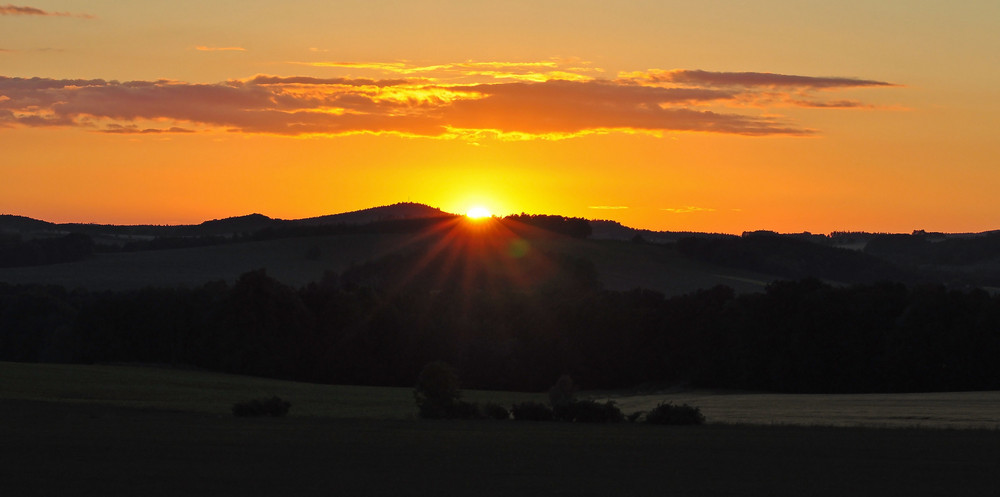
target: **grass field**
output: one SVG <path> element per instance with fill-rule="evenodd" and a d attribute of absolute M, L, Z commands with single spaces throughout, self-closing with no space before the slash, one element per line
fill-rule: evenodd
<path fill-rule="evenodd" d="M 232 404 L 254 398 L 278 396 L 292 403 L 291 417 L 361 418 L 370 419 L 411 419 L 417 417 L 412 388 L 369 387 L 312 384 L 199 371 L 134 366 L 37 364 L 0 362 L 0 399 L 10 399 L 85 404 L 103 404 L 119 407 L 146 408 L 206 414 L 230 415 Z M 547 401 L 547 395 L 525 393 L 468 391 L 465 396 L 468 400 L 481 402 L 490 401 L 507 405 L 520 401 Z"/>
<path fill-rule="evenodd" d="M 773 425 L 713 424 L 697 427 L 668 427 L 633 424 L 603 425 L 485 421 L 432 421 L 415 419 L 411 390 L 300 384 L 202 372 L 117 366 L 79 366 L 0 363 L 0 488 L 4 495 L 216 495 L 434 495 L 438 496 L 585 495 L 837 495 L 996 495 L 1000 485 L 1000 430 L 887 429 Z M 294 404 L 288 418 L 235 418 L 228 413 L 231 403 L 258 395 L 287 397 Z M 469 399 L 505 402 L 543 399 L 541 394 L 468 392 Z M 771 396 L 766 401 L 780 403 L 783 396 Z"/>
<path fill-rule="evenodd" d="M 611 395 L 602 397 L 616 402 L 624 412 L 647 411 L 664 402 L 699 406 L 708 419 L 718 422 L 765 425 L 840 426 L 855 426 L 897 428 L 974 429 L 1000 430 L 1000 392 L 952 392 L 896 394 L 780 394 L 732 392 L 688 391 L 684 392 L 639 395 Z"/>
<path fill-rule="evenodd" d="M 70 288 L 85 288 L 93 290 L 129 290 L 152 286 L 195 286 L 211 281 L 223 280 L 232 282 L 243 273 L 265 267 L 269 275 L 293 287 L 298 287 L 321 278 L 326 270 L 342 272 L 353 263 L 359 263 L 414 246 L 420 236 L 411 234 L 356 234 L 282 239 L 191 248 L 120 253 L 101 253 L 77 262 L 32 267 L 0 268 L 0 282 L 54 284 Z M 579 240 L 567 237 L 550 236 L 531 240 L 533 248 L 585 258 L 593 262 L 605 287 L 614 290 L 626 290 L 638 287 L 654 289 L 669 295 L 677 295 L 721 284 L 729 285 L 740 292 L 760 290 L 772 277 L 717 266 L 685 258 L 672 248 L 607 240 Z M 306 257 L 310 251 L 318 251 L 318 257 Z"/>
<path fill-rule="evenodd" d="M 381 256 L 407 244 L 410 235 L 369 235 L 359 234 L 286 239 L 228 244 L 203 247 L 116 253 L 101 253 L 77 262 L 32 267 L 0 268 L 0 281 L 11 283 L 33 283 L 62 285 L 68 288 L 85 288 L 95 290 L 128 290 L 151 286 L 195 286 L 211 281 L 223 280 L 233 282 L 240 274 L 266 267 L 268 274 L 287 284 L 297 287 L 319 279 L 326 270 L 343 271 L 352 263 L 361 263 L 370 258 Z M 319 257 L 307 257 L 307 253 L 314 248 L 319 248 Z"/>

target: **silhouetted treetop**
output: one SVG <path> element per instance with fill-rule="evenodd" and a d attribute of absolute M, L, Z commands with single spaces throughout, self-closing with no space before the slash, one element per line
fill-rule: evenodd
<path fill-rule="evenodd" d="M 515 215 L 509 215 L 504 218 L 505 221 L 514 221 L 533 226 L 550 231 L 570 236 L 576 238 L 588 238 L 592 233 L 592 229 L 589 222 L 584 218 L 567 217 L 555 215 L 533 215 L 522 213 Z"/>
<path fill-rule="evenodd" d="M 676 243 L 680 252 L 690 257 L 730 267 L 751 270 L 793 279 L 809 277 L 815 277 L 847 283 L 873 282 L 883 280 L 907 280 L 911 277 L 902 270 L 888 262 L 857 251 L 827 246 L 771 232 L 751 232 L 739 237 L 717 238 L 683 238 Z"/>

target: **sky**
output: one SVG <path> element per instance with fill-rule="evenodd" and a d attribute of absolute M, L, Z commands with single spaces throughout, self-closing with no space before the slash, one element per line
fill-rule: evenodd
<path fill-rule="evenodd" d="M 305 218 L 412 200 L 460 214 L 477 205 L 499 215 L 524 212 L 611 220 L 642 229 L 735 233 L 761 229 L 780 231 L 973 232 L 1000 229 L 1000 2 L 990 1 L 601 1 L 311 1 L 25 1 L 31 3 L 0 4 L 0 211 L 49 221 L 124 224 L 180 224 L 257 213 L 284 219 Z"/>

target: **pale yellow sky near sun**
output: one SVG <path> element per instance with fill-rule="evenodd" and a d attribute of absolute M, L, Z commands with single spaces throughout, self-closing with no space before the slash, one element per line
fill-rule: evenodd
<path fill-rule="evenodd" d="M 498 214 L 523 212 L 612 219 L 640 228 L 740 233 L 745 230 L 983 231 L 1000 228 L 1000 14 L 1000 2 L 888 1 L 801 2 L 537 1 L 526 2 L 258 1 L 27 1 L 0 8 L 0 212 L 60 222 L 187 223 L 257 212 L 280 218 L 308 217 L 410 200 L 461 213 L 479 204 Z"/>

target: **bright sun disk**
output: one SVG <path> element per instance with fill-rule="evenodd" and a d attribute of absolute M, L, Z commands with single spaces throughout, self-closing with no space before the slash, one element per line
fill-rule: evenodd
<path fill-rule="evenodd" d="M 466 217 L 473 219 L 479 219 L 491 217 L 491 212 L 487 208 L 480 206 L 476 206 L 469 209 L 466 213 Z"/>

